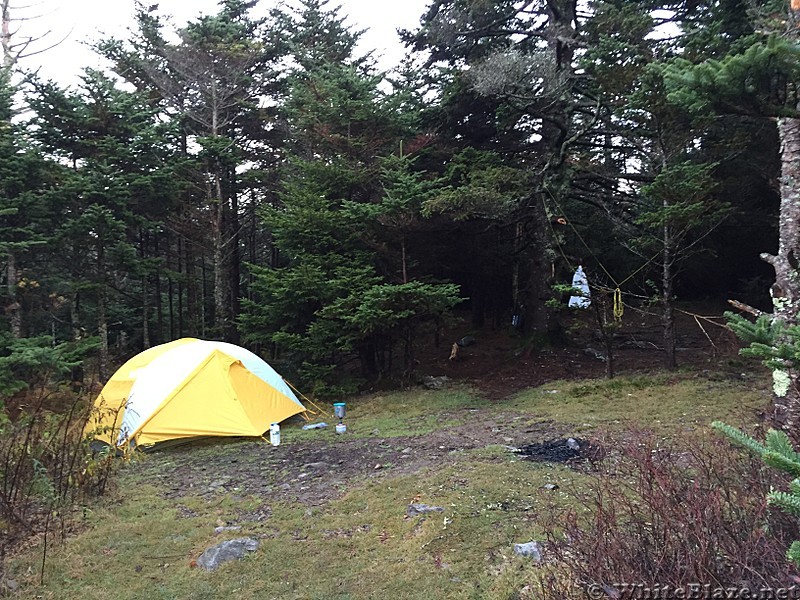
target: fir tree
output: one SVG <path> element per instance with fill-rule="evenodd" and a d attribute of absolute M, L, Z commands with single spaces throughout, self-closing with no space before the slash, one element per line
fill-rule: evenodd
<path fill-rule="evenodd" d="M 787 473 L 794 478 L 789 485 L 789 491 L 772 490 L 766 497 L 769 503 L 794 516 L 800 517 L 800 454 L 795 451 L 789 438 L 785 432 L 771 429 L 767 432 L 764 443 L 760 443 L 740 430 L 720 422 L 714 422 L 712 426 L 734 442 L 760 457 L 766 464 Z M 800 568 L 800 541 L 794 541 L 787 552 L 787 559 Z"/>
<path fill-rule="evenodd" d="M 426 192 L 426 184 L 401 161 L 389 158 L 405 132 L 403 119 L 394 111 L 394 105 L 378 87 L 382 76 L 372 71 L 368 59 L 353 55 L 357 36 L 345 28 L 336 10 L 327 10 L 322 2 L 307 0 L 296 13 L 285 13 L 280 20 L 287 27 L 283 35 L 296 65 L 289 77 L 290 92 L 285 105 L 285 119 L 293 134 L 292 157 L 285 167 L 279 204 L 265 209 L 263 215 L 279 257 L 273 268 L 254 268 L 254 301 L 246 303 L 240 326 L 246 339 L 255 343 L 274 342 L 308 385 L 331 394 L 352 388 L 342 367 L 357 355 L 364 377 L 375 377 L 391 370 L 392 347 L 399 341 L 403 345 L 405 371 L 413 369 L 413 341 L 419 322 L 437 319 L 457 302 L 456 287 L 415 280 L 407 240 Z"/>

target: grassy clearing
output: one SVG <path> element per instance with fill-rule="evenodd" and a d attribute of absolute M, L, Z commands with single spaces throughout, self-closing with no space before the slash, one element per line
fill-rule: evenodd
<path fill-rule="evenodd" d="M 689 373 L 681 375 L 652 374 L 616 378 L 612 380 L 559 381 L 525 391 L 507 400 L 493 402 L 481 398 L 478 391 L 467 387 L 433 391 L 415 390 L 392 394 L 383 394 L 355 398 L 347 403 L 347 417 L 348 435 L 356 437 L 391 437 L 423 435 L 439 429 L 461 425 L 477 418 L 505 418 L 511 413 L 526 415 L 531 423 L 550 420 L 573 427 L 577 433 L 598 428 L 650 427 L 667 431 L 679 428 L 707 427 L 713 420 L 724 420 L 736 423 L 754 421 L 756 412 L 763 407 L 769 394 L 767 383 L 761 380 L 709 379 Z M 299 425 L 284 428 L 284 439 L 289 442 L 333 437 L 319 431 L 302 431 Z M 321 415 L 317 420 L 325 421 L 333 428 L 333 419 Z"/>
<path fill-rule="evenodd" d="M 574 425 L 579 430 L 590 430 L 599 426 L 604 428 L 645 427 L 663 430 L 706 428 L 714 420 L 723 420 L 737 423 L 755 421 L 756 412 L 764 406 L 768 394 L 764 382 L 745 382 L 737 380 L 712 380 L 689 375 L 673 377 L 661 374 L 618 378 L 611 380 L 593 380 L 581 382 L 556 382 L 521 393 L 511 400 L 506 407 L 525 412 L 533 412 L 537 417 Z"/>
<path fill-rule="evenodd" d="M 125 590 L 123 597 L 133 599 L 242 597 L 291 598 L 365 598 L 382 596 L 409 599 L 494 597 L 497 576 L 508 569 L 519 569 L 526 562 L 512 555 L 512 543 L 531 541 L 540 531 L 536 521 L 568 497 L 562 491 L 579 484 L 582 476 L 564 467 L 532 464 L 509 459 L 505 451 L 491 448 L 466 454 L 460 467 L 428 472 L 421 476 L 405 476 L 355 489 L 342 498 L 318 509 L 287 505 L 272 505 L 272 517 L 260 523 L 242 523 L 243 531 L 225 536 L 253 535 L 261 538 L 261 548 L 242 563 L 226 565 L 213 574 L 191 568 L 191 561 L 207 546 L 226 538 L 212 534 L 216 524 L 232 522 L 239 511 L 254 508 L 260 501 L 252 498 L 234 499 L 227 497 L 213 503 L 199 498 L 183 498 L 181 505 L 197 514 L 183 519 L 173 503 L 160 498 L 157 490 L 148 486 L 134 487 L 122 502 L 99 507 L 89 516 L 88 530 L 50 554 L 45 585 L 36 587 L 33 573 L 28 579 L 29 591 L 39 598 L 105 600 L 110 590 Z M 425 517 L 405 518 L 405 508 L 412 499 L 445 507 L 445 512 Z M 35 553 L 16 562 L 13 570 L 22 574 L 36 557 Z M 557 483 L 561 490 L 542 490 L 544 483 Z"/>
<path fill-rule="evenodd" d="M 41 547 L 19 556 L 10 563 L 9 575 L 23 585 L 18 597 L 66 600 L 104 600 L 112 593 L 130 600 L 223 598 L 330 599 L 393 598 L 404 599 L 520 599 L 520 591 L 540 570 L 512 553 L 513 544 L 533 540 L 572 502 L 569 490 L 585 487 L 586 477 L 562 466 L 521 462 L 501 447 L 487 443 L 484 448 L 454 453 L 448 463 L 426 465 L 421 471 L 354 482 L 344 496 L 315 507 L 277 502 L 267 498 L 221 493 L 211 498 L 198 495 L 169 500 L 139 474 L 136 463 L 122 473 L 117 496 L 93 507 L 87 514 L 84 531 L 49 553 L 44 586 L 37 585 Z M 422 435 L 473 420 L 502 419 L 522 425 L 549 420 L 565 423 L 576 430 L 654 426 L 668 434 L 703 429 L 708 422 L 719 417 L 735 424 L 750 418 L 765 399 L 759 385 L 742 381 L 716 381 L 688 376 L 673 378 L 658 375 L 605 381 L 559 382 L 524 392 L 504 402 L 488 402 L 466 387 L 440 391 L 413 391 L 348 400 L 348 435 L 353 437 Z M 242 562 L 230 564 L 211 574 L 192 567 L 192 561 L 207 547 L 223 539 L 251 535 L 261 539 L 261 547 Z M 284 445 L 316 439 L 327 444 L 342 442 L 332 431 L 303 431 L 294 426 L 284 428 Z M 226 442 L 201 444 L 194 450 L 198 459 L 222 452 L 240 453 L 241 445 Z M 411 500 L 444 507 L 445 512 L 407 519 L 404 511 Z M 214 535 L 215 525 L 241 524 L 241 532 Z M 262 521 L 247 521 L 242 514 L 264 509 L 270 516 Z M 170 462 L 168 452 L 149 455 L 143 460 Z M 559 490 L 543 490 L 546 483 L 558 484 Z"/>
<path fill-rule="evenodd" d="M 427 434 L 438 429 L 462 424 L 472 417 L 469 410 L 490 409 L 492 404 L 479 396 L 475 390 L 464 386 L 458 386 L 450 389 L 436 390 L 416 390 L 359 397 L 347 401 L 346 423 L 350 437 L 366 437 L 370 436 L 393 437 Z M 296 426 L 283 427 L 283 439 L 288 442 L 319 439 L 321 431 L 315 430 L 302 431 L 302 423 L 298 421 Z M 313 422 L 325 421 L 330 431 L 337 422 L 332 415 L 317 415 Z"/>

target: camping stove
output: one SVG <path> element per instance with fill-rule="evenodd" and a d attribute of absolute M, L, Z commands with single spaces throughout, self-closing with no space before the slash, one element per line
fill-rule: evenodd
<path fill-rule="evenodd" d="M 335 428 L 336 434 L 346 433 L 346 425 L 342 422 L 345 416 L 346 412 L 346 407 L 344 402 L 339 403 L 334 403 L 334 415 L 339 421 Z"/>

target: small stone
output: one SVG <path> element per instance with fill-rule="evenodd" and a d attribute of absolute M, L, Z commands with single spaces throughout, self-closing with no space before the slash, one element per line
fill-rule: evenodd
<path fill-rule="evenodd" d="M 515 544 L 514 543 L 513 550 L 516 555 L 532 558 L 534 561 L 539 562 L 542 560 L 540 548 L 538 542 L 534 541 L 525 543 Z"/>
<path fill-rule="evenodd" d="M 446 386 L 450 379 L 449 377 L 445 376 L 433 377 L 435 376 L 425 376 L 422 381 L 424 386 L 428 389 L 436 390 L 441 389 Z"/>
<path fill-rule="evenodd" d="M 222 563 L 243 558 L 247 552 L 253 552 L 259 547 L 259 541 L 253 538 L 245 537 L 226 541 L 211 547 L 204 551 L 196 561 L 198 566 L 207 571 L 215 571 Z"/>
<path fill-rule="evenodd" d="M 329 463 L 323 462 L 313 462 L 311 463 L 304 464 L 301 468 L 304 470 L 309 469 L 322 469 L 327 467 Z"/>
<path fill-rule="evenodd" d="M 551 491 L 559 489 L 559 486 L 556 484 L 549 483 L 542 486 L 545 490 Z"/>
<path fill-rule="evenodd" d="M 382 465 L 379 463 L 374 466 L 374 470 L 378 470 L 382 469 Z"/>
<path fill-rule="evenodd" d="M 467 335 L 458 340 L 456 344 L 461 347 L 467 347 L 476 344 L 476 339 L 472 336 Z"/>
<path fill-rule="evenodd" d="M 224 532 L 233 531 L 239 531 L 243 528 L 240 526 L 219 526 L 215 528 L 214 533 L 218 535 L 219 534 Z"/>
<path fill-rule="evenodd" d="M 566 443 L 569 448 L 576 451 L 581 449 L 580 448 L 580 444 L 573 438 L 568 438 Z"/>
<path fill-rule="evenodd" d="M 400 451 L 404 454 L 408 454 L 412 452 L 412 448 L 411 447 L 407 447 Z"/>
<path fill-rule="evenodd" d="M 435 512 L 444 512 L 444 508 L 437 506 L 431 506 L 426 504 L 418 503 L 413 503 L 408 505 L 406 512 L 407 516 L 411 517 Z"/>

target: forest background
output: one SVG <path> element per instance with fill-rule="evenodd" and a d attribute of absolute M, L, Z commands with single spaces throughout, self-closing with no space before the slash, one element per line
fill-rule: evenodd
<path fill-rule="evenodd" d="M 759 256 L 779 249 L 782 162 L 788 159 L 775 122 L 796 117 L 796 14 L 784 3 L 741 0 L 661 2 L 616 0 L 607 2 L 435 0 L 420 17 L 419 29 L 401 32 L 408 54 L 395 71 L 379 72 L 373 57 L 356 52 L 359 37 L 336 6 L 315 0 L 280 6 L 259 19 L 250 15 L 257 2 L 222 0 L 218 12 L 176 28 L 152 6 L 139 5 L 130 37 L 97 41 L 95 49 L 114 66 L 110 72 L 87 69 L 80 85 L 68 88 L 18 71 L 14 35 L 3 36 L 5 66 L 0 103 L 0 253 L 4 259 L 0 305 L 0 384 L 6 397 L 46 379 L 104 381 L 119 361 L 155 344 L 190 335 L 242 343 L 262 354 L 304 390 L 332 398 L 382 378 L 408 378 L 419 364 L 414 351 L 421 339 L 436 340 L 452 311 L 469 311 L 470 328 L 513 329 L 523 346 L 533 350 L 563 341 L 563 306 L 574 270 L 581 263 L 590 275 L 600 329 L 613 328 L 614 308 L 651 306 L 662 315 L 664 366 L 676 367 L 674 303 L 679 299 L 738 299 L 755 309 L 769 310 L 774 269 Z"/>

